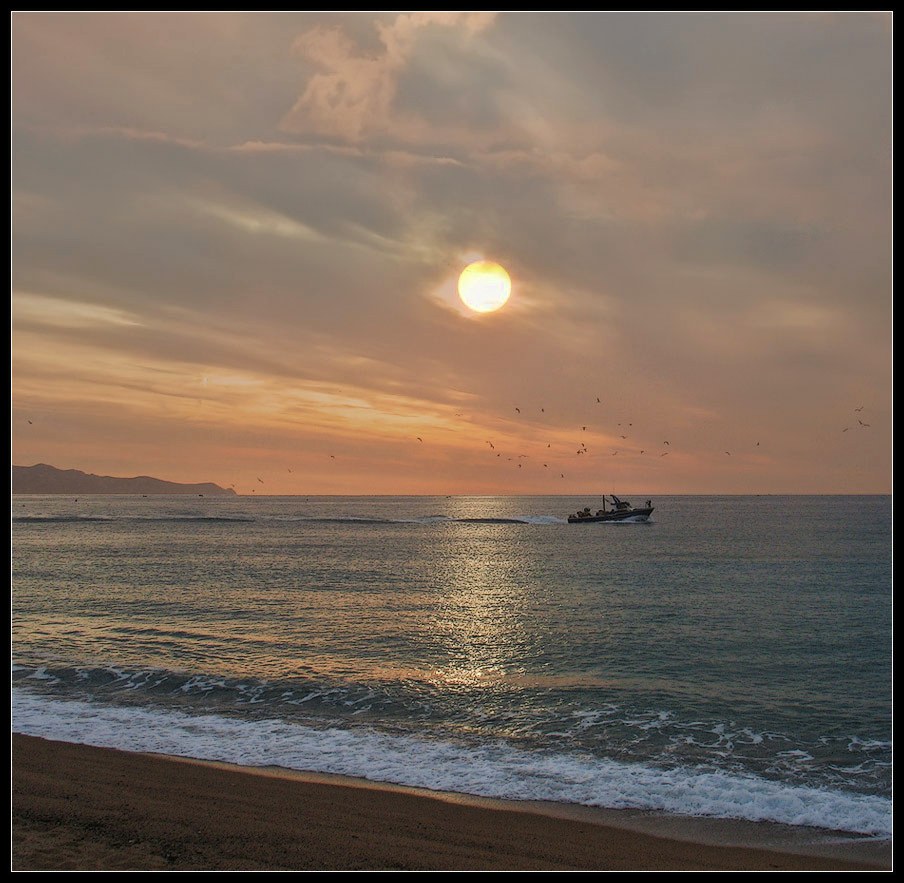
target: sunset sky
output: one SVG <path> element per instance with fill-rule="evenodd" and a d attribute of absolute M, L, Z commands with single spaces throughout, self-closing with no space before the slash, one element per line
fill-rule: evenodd
<path fill-rule="evenodd" d="M 246 494 L 443 494 L 890 493 L 892 484 L 892 19 L 890 13 L 13 13 L 11 17 L 11 399 L 12 462 L 184 482 L 212 481 Z M 499 262 L 511 275 L 511 298 L 496 312 L 474 313 L 457 297 L 457 276 L 478 258 Z"/>

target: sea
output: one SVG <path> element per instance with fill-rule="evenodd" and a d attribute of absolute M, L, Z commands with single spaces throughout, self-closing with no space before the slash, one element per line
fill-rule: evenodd
<path fill-rule="evenodd" d="M 470 795 L 709 818 L 772 822 L 879 840 L 892 837 L 892 496 L 663 496 L 648 523 L 567 524 L 567 514 L 601 499 L 561 496 L 13 496 L 11 500 L 11 731 L 58 740 L 246 765 L 321 772 Z"/>

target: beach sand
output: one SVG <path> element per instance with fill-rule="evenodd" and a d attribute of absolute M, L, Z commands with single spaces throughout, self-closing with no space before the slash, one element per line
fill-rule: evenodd
<path fill-rule="evenodd" d="M 474 799 L 335 777 L 246 768 L 58 742 L 12 734 L 12 870 L 628 870 L 891 870 L 891 844 L 839 839 L 835 846 L 805 849 L 806 839 L 795 831 L 784 841 L 781 827 L 750 824 L 681 824 L 675 817 Z M 760 848 L 764 842 L 783 848 Z"/>

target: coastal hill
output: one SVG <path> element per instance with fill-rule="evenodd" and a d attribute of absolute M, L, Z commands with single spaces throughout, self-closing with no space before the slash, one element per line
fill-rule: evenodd
<path fill-rule="evenodd" d="M 235 495 L 235 490 L 223 488 L 213 483 L 182 484 L 145 476 L 126 478 L 93 475 L 72 469 L 62 470 L 46 464 L 38 464 L 33 466 L 12 466 L 12 494 L 19 494 L 174 494 L 215 495 Z"/>

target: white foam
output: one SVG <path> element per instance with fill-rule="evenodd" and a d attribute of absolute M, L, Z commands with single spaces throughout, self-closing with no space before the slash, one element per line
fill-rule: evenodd
<path fill-rule="evenodd" d="M 398 784 L 499 798 L 566 802 L 594 806 L 664 811 L 677 814 L 778 822 L 884 837 L 891 837 L 891 801 L 881 797 L 787 785 L 760 778 L 682 768 L 669 770 L 577 754 L 527 752 L 503 742 L 469 745 L 382 733 L 367 727 L 320 729 L 279 720 L 243 721 L 213 715 L 193 716 L 178 711 L 101 705 L 41 697 L 21 688 L 12 688 L 12 731 L 51 739 L 153 753 L 162 753 L 251 766 L 270 766 L 349 775 Z"/>

